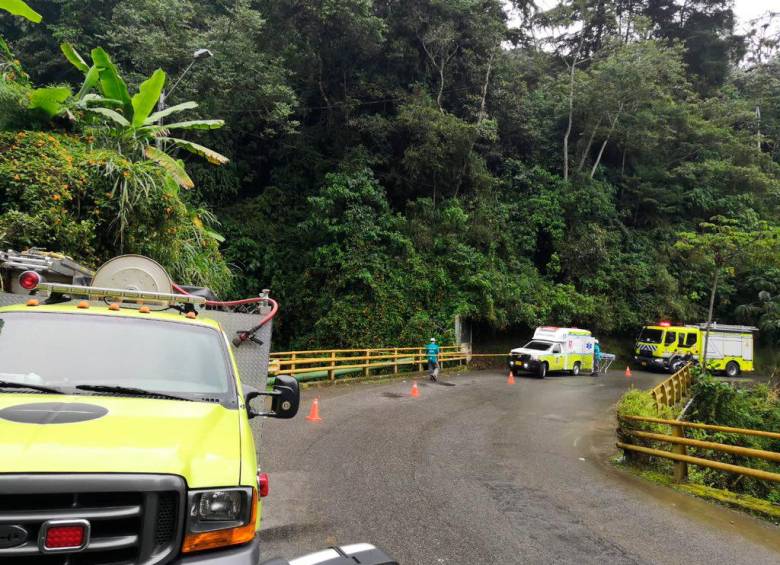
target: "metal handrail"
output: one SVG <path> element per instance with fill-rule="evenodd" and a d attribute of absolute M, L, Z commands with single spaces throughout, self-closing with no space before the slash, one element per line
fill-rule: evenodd
<path fill-rule="evenodd" d="M 780 439 L 780 433 L 760 430 L 747 429 L 707 424 L 677 420 L 670 420 L 657 418 L 628 415 L 618 415 L 619 419 L 638 421 L 661 424 L 672 426 L 679 426 L 683 428 L 693 428 L 726 433 L 766 437 L 774 439 Z"/>
<path fill-rule="evenodd" d="M 674 468 L 674 479 L 679 482 L 684 480 L 688 475 L 687 465 L 692 464 L 780 483 L 780 474 L 738 465 L 729 464 L 700 457 L 692 457 L 687 454 L 687 447 L 721 452 L 752 459 L 758 459 L 780 463 L 780 453 L 770 451 L 694 439 L 685 437 L 684 429 L 688 428 L 725 433 L 780 439 L 780 433 L 761 430 L 748 429 L 639 416 L 618 415 L 619 422 L 623 420 L 658 424 L 670 426 L 672 431 L 671 435 L 621 428 L 623 435 L 672 445 L 672 452 L 618 441 L 616 445 L 625 451 L 631 451 L 668 459 L 675 461 Z"/>
<path fill-rule="evenodd" d="M 285 374 L 304 379 L 318 378 L 317 373 L 321 374 L 320 378 L 333 381 L 338 374 L 361 372 L 366 377 L 382 370 L 392 369 L 392 373 L 397 374 L 402 367 L 415 366 L 422 372 L 427 362 L 427 353 L 424 347 L 388 347 L 372 349 L 339 349 L 281 352 L 272 354 L 269 365 L 270 375 Z M 469 361 L 470 353 L 463 351 L 457 346 L 442 346 L 438 358 L 441 367 L 448 363 L 462 364 Z"/>
<path fill-rule="evenodd" d="M 307 350 L 303 350 L 279 352 L 275 352 L 271 354 L 271 358 L 278 358 L 283 356 L 287 356 L 303 354 L 329 354 L 334 352 L 339 353 L 359 352 L 372 351 L 376 352 L 383 351 L 424 351 L 426 347 L 394 347 L 372 348 L 331 349 Z M 460 351 L 460 346 L 441 346 L 439 351 Z"/>
<path fill-rule="evenodd" d="M 640 446 L 618 442 L 617 447 L 626 450 L 633 451 L 659 457 L 670 459 L 676 461 L 675 468 L 675 480 L 683 480 L 687 474 L 687 463 L 742 475 L 750 476 L 754 478 L 776 482 L 780 482 L 780 474 L 711 460 L 689 456 L 683 453 L 676 453 Z M 683 476 L 678 478 L 681 473 L 677 471 L 678 465 L 685 469 Z"/>
<path fill-rule="evenodd" d="M 651 389 L 650 393 L 654 400 L 658 410 L 662 406 L 672 407 L 677 405 L 686 397 L 688 392 L 693 384 L 693 373 L 691 364 L 687 364 L 671 376 Z"/>

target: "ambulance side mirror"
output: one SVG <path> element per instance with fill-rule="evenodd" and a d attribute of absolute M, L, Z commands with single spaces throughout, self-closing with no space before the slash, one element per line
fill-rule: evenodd
<path fill-rule="evenodd" d="M 246 395 L 245 399 L 245 403 L 249 419 L 261 416 L 285 419 L 291 419 L 297 414 L 300 402 L 300 395 L 299 384 L 295 378 L 287 375 L 279 375 L 275 377 L 275 382 L 272 391 L 249 390 Z M 251 401 L 256 398 L 269 395 L 272 399 L 272 406 L 270 412 L 256 411 L 251 405 Z"/>

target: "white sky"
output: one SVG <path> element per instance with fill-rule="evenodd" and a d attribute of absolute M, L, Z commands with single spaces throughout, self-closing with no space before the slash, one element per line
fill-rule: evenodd
<path fill-rule="evenodd" d="M 734 0 L 734 8 L 738 21 L 736 28 L 738 32 L 746 31 L 747 26 L 747 22 L 769 11 L 780 12 L 780 0 Z M 542 9 L 547 9 L 552 7 L 556 4 L 556 0 L 537 0 L 537 5 Z"/>

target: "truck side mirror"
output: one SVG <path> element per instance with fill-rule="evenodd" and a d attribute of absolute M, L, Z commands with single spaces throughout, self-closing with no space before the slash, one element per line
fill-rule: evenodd
<path fill-rule="evenodd" d="M 259 416 L 264 416 L 285 419 L 293 418 L 298 412 L 300 400 L 300 393 L 298 381 L 293 377 L 285 375 L 280 375 L 275 377 L 275 383 L 271 392 L 265 391 L 251 390 L 246 394 L 245 403 L 249 419 Z M 255 411 L 250 404 L 253 399 L 262 396 L 272 396 L 272 408 L 270 412 Z"/>

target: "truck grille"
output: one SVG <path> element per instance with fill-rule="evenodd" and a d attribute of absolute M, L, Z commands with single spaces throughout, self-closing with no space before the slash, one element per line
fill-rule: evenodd
<path fill-rule="evenodd" d="M 5 565 L 155 565 L 165 563 L 175 556 L 180 545 L 184 512 L 185 484 L 181 478 L 161 475 L 0 475 L 0 526 L 20 526 L 27 531 L 27 541 L 15 547 L 0 549 L 0 564 Z M 84 550 L 74 553 L 44 554 L 38 547 L 38 537 L 42 524 L 49 520 L 83 520 L 90 522 L 90 541 Z"/>

